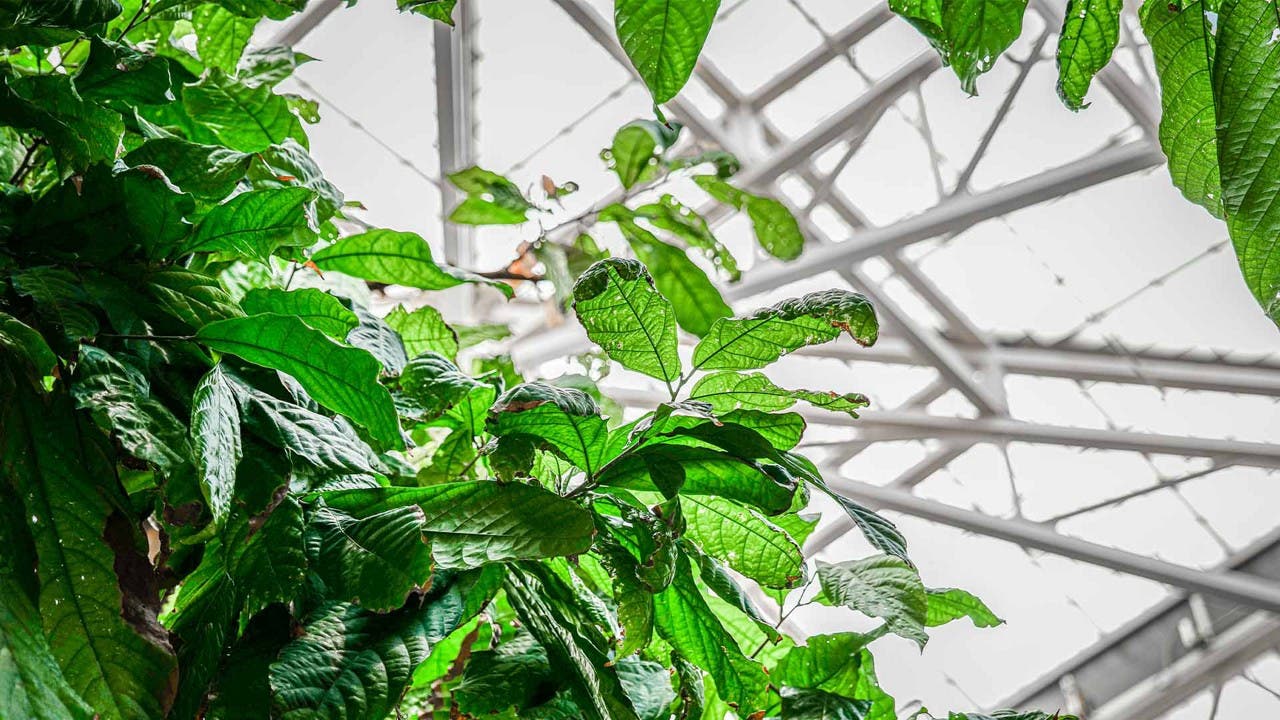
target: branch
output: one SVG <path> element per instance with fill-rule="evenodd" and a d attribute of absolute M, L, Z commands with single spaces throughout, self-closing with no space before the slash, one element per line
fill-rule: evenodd
<path fill-rule="evenodd" d="M 37 138 L 28 147 L 21 162 L 11 177 L 9 183 L 16 186 L 21 184 L 35 166 L 35 155 L 40 146 L 47 145 L 47 141 L 43 138 Z"/>

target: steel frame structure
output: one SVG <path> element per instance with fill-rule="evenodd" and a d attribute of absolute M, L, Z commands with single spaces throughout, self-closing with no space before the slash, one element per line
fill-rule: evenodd
<path fill-rule="evenodd" d="M 881 77 L 846 105 L 798 137 L 789 138 L 768 122 L 764 110 L 831 62 L 853 61 L 855 47 L 894 16 L 881 4 L 857 18 L 751 93 L 743 93 L 704 56 L 695 77 L 726 109 L 711 119 L 683 96 L 669 103 L 670 114 L 684 123 L 699 145 L 726 149 L 744 161 L 738 181 L 754 191 L 776 192 L 782 179 L 799 180 L 813 195 L 809 208 L 795 208 L 812 246 L 793 263 L 762 262 L 724 292 L 728 301 L 740 301 L 831 270 L 875 300 L 885 320 L 882 340 L 869 350 L 836 345 L 805 349 L 803 355 L 847 362 L 867 362 L 930 368 L 937 377 L 900 408 L 868 412 L 847 427 L 853 435 L 825 470 L 833 487 L 878 507 L 1164 583 L 1175 591 L 1168 599 L 1007 699 L 1007 704 L 1063 708 L 1091 720 L 1152 719 L 1200 690 L 1213 686 L 1280 643 L 1280 575 L 1280 531 L 1208 573 L 1062 535 L 1049 523 L 994 517 L 921 498 L 911 490 L 977 444 L 1035 443 L 1209 459 L 1204 475 L 1234 464 L 1280 468 L 1280 446 L 1275 444 L 1032 423 L 1010 416 L 1003 385 L 1008 376 L 1029 376 L 1280 398 L 1280 359 L 1235 357 L 1192 350 L 1172 353 L 1067 337 L 1053 345 L 976 328 L 903 252 L 921 241 L 954 237 L 980 223 L 1159 165 L 1164 161 L 1155 138 L 1160 103 L 1151 88 L 1112 63 L 1097 82 L 1130 116 L 1136 132 L 1080 159 L 989 190 L 972 192 L 968 183 L 1050 33 L 1046 30 L 1020 68 L 1005 100 L 954 186 L 933 208 L 884 226 L 873 226 L 833 182 L 844 165 L 824 174 L 812 161 L 819 153 L 842 145 L 851 158 L 879 120 L 941 67 L 935 53 L 923 52 Z M 471 0 L 460 0 L 462 32 L 434 31 L 441 173 L 469 165 L 474 154 Z M 839 465 L 874 442 L 904 439 L 937 440 L 928 456 L 883 487 L 839 477 Z M 517 339 L 509 351 L 524 369 L 586 349 L 586 338 L 574 323 L 543 329 Z M 608 23 L 584 0 L 550 0 L 629 72 L 631 68 Z M 883 259 L 895 279 L 942 321 L 937 328 L 912 316 L 886 287 L 862 270 L 863 261 Z M 318 0 L 276 40 L 295 44 L 340 4 L 342 0 Z M 851 229 L 838 243 L 820 230 L 810 214 L 819 206 L 829 209 Z M 954 389 L 973 407 L 970 416 L 942 415 L 930 410 L 932 401 Z M 852 528 L 840 518 L 811 536 L 806 554 L 817 553 Z M 446 225 L 446 258 L 466 263 L 468 238 Z M 1062 0 L 1033 0 L 1031 8 L 1053 23 L 1062 14 Z M 639 406 L 652 402 L 652 394 L 609 390 L 621 402 Z M 1100 503 L 1084 512 L 1165 487 L 1160 485 Z M 812 423 L 842 424 L 830 415 L 810 414 Z M 444 208 L 452 206 L 446 182 Z M 1197 630 L 1186 640 L 1188 623 Z"/>

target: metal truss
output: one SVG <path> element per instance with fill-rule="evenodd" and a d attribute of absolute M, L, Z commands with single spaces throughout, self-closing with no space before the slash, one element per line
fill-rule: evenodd
<path fill-rule="evenodd" d="M 794 262 L 761 261 L 739 283 L 723 289 L 727 300 L 739 302 L 830 271 L 875 300 L 885 321 L 881 339 L 872 349 L 835 344 L 801 350 L 806 357 L 931 368 L 936 376 L 900 407 L 866 412 L 858 421 L 805 410 L 807 420 L 849 433 L 827 456 L 824 470 L 833 486 L 870 505 L 1163 583 L 1174 589 L 1174 595 L 1012 697 L 1004 704 L 1085 712 L 1088 720 L 1150 719 L 1233 673 L 1280 642 L 1280 625 L 1268 612 L 1280 611 L 1280 531 L 1208 573 L 1067 536 L 1053 529 L 1057 521 L 1165 488 L 1234 465 L 1280 468 L 1280 446 L 1266 443 L 1033 423 L 1011 416 L 1003 392 L 1010 376 L 1061 378 L 1087 385 L 1109 383 L 1280 398 L 1280 359 L 1239 357 L 1191 349 L 1180 353 L 1125 346 L 1115 339 L 1091 343 L 1073 335 L 1052 343 L 977 328 L 904 252 L 921 241 L 950 241 L 980 223 L 1162 164 L 1164 158 L 1155 139 L 1160 103 L 1149 87 L 1112 63 L 1096 82 L 1133 120 L 1133 129 L 1085 157 L 994 188 L 972 192 L 969 183 L 1049 37 L 1048 29 L 1037 39 L 981 140 L 948 189 L 935 160 L 934 174 L 943 198 L 931 208 L 887 225 L 873 226 L 834 181 L 882 117 L 919 92 L 920 85 L 941 67 L 934 52 L 921 52 L 881 78 L 866 78 L 854 55 L 856 45 L 894 18 L 886 6 L 877 5 L 832 34 L 821 30 L 823 42 L 749 94 L 741 91 L 705 57 L 696 70 L 697 79 L 726 109 L 711 119 L 683 95 L 668 106 L 700 146 L 728 149 L 745 162 L 736 181 L 755 191 L 776 193 L 783 181 L 799 181 L 813 199 L 796 213 L 812 245 Z M 1138 490 L 1042 523 L 993 517 L 919 497 L 911 491 L 978 443 L 1006 448 L 1011 441 L 1209 459 L 1208 469 Z M 435 30 L 436 82 L 442 174 L 472 163 L 472 23 L 466 20 L 472 0 L 461 0 L 462 31 Z M 846 62 L 869 82 L 866 91 L 798 137 L 788 137 L 768 122 L 764 110 L 831 62 Z M 874 442 L 924 439 L 930 449 L 924 458 L 882 487 L 840 476 L 839 466 Z M 574 322 L 519 337 L 509 348 L 516 363 L 526 369 L 588 348 L 585 336 Z M 629 72 L 630 66 L 608 23 L 586 0 L 551 0 Z M 937 318 L 932 324 L 913 316 L 887 282 L 873 280 L 861 265 L 872 258 L 886 262 L 897 290 L 907 290 Z M 296 43 L 342 2 L 319 0 L 275 38 L 282 44 Z M 812 556 L 852 528 L 840 517 L 811 536 L 805 550 Z M 466 265 L 469 239 L 446 224 L 445 252 L 448 261 Z M 941 415 L 930 409 L 934 400 L 955 391 L 972 406 L 972 413 Z M 811 215 L 821 206 L 849 228 L 841 237 L 826 237 Z M 1053 29 L 1061 18 L 1063 0 L 1031 0 Z M 608 389 L 619 402 L 639 407 L 653 403 L 653 393 Z M 813 158 L 837 146 L 846 156 L 830 173 L 817 168 Z M 443 207 L 451 207 L 449 184 L 442 183 Z M 703 209 L 712 221 L 722 217 L 720 208 Z M 928 143 L 927 119 L 917 126 Z"/>

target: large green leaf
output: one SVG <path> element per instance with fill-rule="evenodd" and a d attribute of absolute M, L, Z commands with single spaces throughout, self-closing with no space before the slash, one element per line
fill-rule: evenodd
<path fill-rule="evenodd" d="M 149 140 L 127 154 L 123 161 L 131 167 L 150 165 L 160 168 L 172 183 L 182 190 L 202 199 L 218 201 L 230 194 L 245 175 L 253 158 L 251 154 L 239 152 L 215 145 L 203 145 L 176 138 L 158 138 Z"/>
<path fill-rule="evenodd" d="M 134 105 L 167 103 L 175 100 L 172 90 L 172 80 L 167 60 L 142 52 L 127 45 L 96 37 L 91 40 L 89 57 L 75 77 L 75 86 L 81 97 L 88 100 L 107 101 L 115 100 Z"/>
<path fill-rule="evenodd" d="M 115 567 L 136 569 L 145 559 L 134 554 L 128 526 L 107 522 L 113 508 L 102 492 L 114 477 L 114 464 L 106 454 L 104 439 L 76 414 L 69 397 L 61 393 L 41 395 L 20 376 L 15 378 L 0 364 L 0 384 L 6 399 L 0 414 L 0 469 L 22 498 L 36 550 L 40 580 L 39 608 L 49 645 L 70 687 L 105 719 L 163 718 L 171 701 L 175 662 L 163 633 L 155 622 L 154 602 L 133 579 L 122 588 Z M 104 540 L 104 532 L 126 544 L 119 555 Z M 121 610 L 127 605 L 130 609 L 127 621 Z"/>
<path fill-rule="evenodd" d="M 930 588 L 926 590 L 928 601 L 925 625 L 929 627 L 939 626 L 960 618 L 968 617 L 976 627 L 996 627 L 1004 622 L 991 611 L 981 599 L 966 591 L 954 588 Z"/>
<path fill-rule="evenodd" d="M 306 138 L 299 119 L 293 113 L 284 97 L 275 94 L 266 85 L 250 89 L 216 68 L 195 85 L 187 86 L 183 92 L 183 103 L 187 113 L 210 131 L 224 145 L 232 149 L 250 153 L 259 152 L 292 139 L 306 146 Z"/>
<path fill-rule="evenodd" d="M 424 306 L 410 312 L 399 306 L 385 316 L 384 321 L 399 334 L 409 356 L 414 357 L 429 352 L 435 352 L 447 358 L 455 358 L 459 348 L 458 334 L 444 320 L 439 310 L 430 306 Z"/>
<path fill-rule="evenodd" d="M 405 608 L 386 614 L 375 613 L 351 603 L 325 603 L 304 619 L 302 634 L 285 647 L 270 668 L 273 717 L 289 720 L 380 720 L 389 714 L 411 682 L 413 669 L 427 657 L 433 646 L 476 613 L 482 605 L 471 595 L 481 595 L 482 582 L 475 573 L 454 577 L 435 576 L 430 589 L 419 601 L 408 603 Z"/>
<path fill-rule="evenodd" d="M 284 188 L 244 193 L 213 209 L 203 217 L 182 252 L 224 252 L 253 258 L 264 262 L 281 247 L 296 248 L 309 246 L 315 242 L 316 234 L 309 224 L 307 208 L 314 196 L 310 190 L 303 188 Z"/>
<path fill-rule="evenodd" d="M 978 77 L 992 68 L 1001 55 L 1021 35 L 1023 18 L 1028 0 L 944 0 L 942 12 L 943 26 L 946 31 L 949 50 L 948 59 L 959 78 L 964 92 L 977 94 L 976 82 Z"/>
<path fill-rule="evenodd" d="M 488 563 L 579 554 L 589 549 L 594 530 L 590 515 L 572 502 L 540 488 L 525 484 L 476 481 L 443 483 L 420 488 L 378 488 L 347 490 L 322 493 L 327 505 L 358 518 L 412 505 L 418 507 L 424 515 L 422 529 L 431 540 L 433 554 L 440 567 L 455 568 L 477 567 Z"/>
<path fill-rule="evenodd" d="M 847 606 L 870 617 L 883 618 L 888 630 L 916 642 L 922 647 L 929 639 L 924 629 L 928 610 L 928 596 L 916 570 L 899 558 L 887 555 L 881 555 L 862 559 L 833 564 L 819 562 L 817 572 L 824 596 L 830 603 Z"/>
<path fill-rule="evenodd" d="M 1280 33 L 1280 16 L 1269 0 L 1224 0 L 1219 7 L 1213 80 L 1217 111 L 1217 147 L 1223 209 L 1245 282 L 1274 323 L 1280 323 L 1280 205 L 1275 200 L 1280 191 L 1280 158 L 1274 157 L 1269 144 L 1261 139 L 1275 137 L 1280 130 L 1280 107 L 1274 100 L 1280 96 L 1280 46 L 1275 42 Z"/>
<path fill-rule="evenodd" d="M 429 244 L 415 233 L 378 229 L 345 238 L 313 255 L 312 260 L 321 270 L 331 270 L 367 280 L 428 290 L 443 290 L 466 282 L 487 284 L 497 288 L 510 298 L 513 291 L 504 283 L 495 282 L 466 271 L 434 263 Z"/>
<path fill-rule="evenodd" d="M 699 495 L 719 497 L 752 505 L 769 514 L 781 513 L 790 507 L 795 490 L 795 482 L 781 483 L 755 462 L 712 449 L 665 443 L 658 443 L 641 449 L 613 464 L 599 478 L 600 484 L 642 490 L 662 490 L 668 494 Z"/>
<path fill-rule="evenodd" d="M 782 720 L 865 720 L 871 708 L 871 703 L 867 701 L 849 699 L 836 694 L 818 690 L 806 690 L 784 689 L 781 693 Z"/>
<path fill-rule="evenodd" d="M 654 597 L 656 626 L 660 635 L 679 653 L 708 672 L 715 683 L 717 693 L 728 702 L 733 703 L 741 717 L 768 708 L 767 690 L 768 678 L 761 665 L 747 658 L 742 652 L 736 639 L 724 627 L 708 605 L 696 584 L 688 557 L 681 556 L 675 579 L 670 586 Z"/>
<path fill-rule="evenodd" d="M 653 279 L 645 267 L 637 261 L 618 258 L 608 258 L 593 265 L 579 277 L 573 288 L 574 308 L 590 339 L 602 348 L 608 356 L 622 365 L 670 384 L 680 377 L 681 370 L 676 333 L 675 314 L 670 302 L 656 291 Z"/>
<path fill-rule="evenodd" d="M 250 315 L 269 313 L 296 317 L 308 325 L 338 340 L 346 338 L 348 333 L 360 323 L 358 317 L 336 297 L 318 289 L 311 288 L 289 291 L 272 288 L 255 288 L 246 293 L 241 302 L 241 307 Z"/>
<path fill-rule="evenodd" d="M 719 8 L 720 0 L 616 0 L 615 5 L 615 22 L 619 41 L 639 74 L 649 89 L 656 104 L 664 103 L 676 96 L 690 77 Z"/>
<path fill-rule="evenodd" d="M 691 261 L 684 250 L 659 241 L 653 234 L 629 221 L 619 220 L 618 226 L 640 260 L 651 272 L 659 292 L 671 302 L 677 322 L 684 330 L 699 336 L 704 335 L 716 320 L 731 315 L 732 311 L 704 272 Z"/>
<path fill-rule="evenodd" d="M 330 598 L 352 601 L 369 610 L 380 612 L 393 610 L 403 605 L 409 593 L 424 586 L 431 576 L 432 564 L 424 528 L 423 509 L 413 503 L 355 517 L 319 501 L 309 520 L 307 535 L 307 546 L 311 566 L 325 583 Z"/>
<path fill-rule="evenodd" d="M 681 203 L 669 194 L 663 194 L 657 202 L 644 205 L 635 209 L 634 214 L 645 219 L 654 226 L 670 232 L 701 252 L 703 256 L 726 275 L 729 281 L 736 282 L 740 277 L 737 261 L 730 251 L 714 236 L 706 220 L 695 211 Z"/>
<path fill-rule="evenodd" d="M 216 68 L 229 74 L 234 73 L 258 22 L 258 18 L 241 17 L 217 5 L 207 4 L 195 8 L 191 20 L 196 36 L 196 51 L 207 68 Z"/>
<path fill-rule="evenodd" d="M 557 684 L 558 674 L 551 666 L 545 649 L 527 632 L 522 632 L 494 648 L 472 653 L 466 665 L 465 674 L 451 694 L 462 712 L 482 716 L 487 713 L 500 713 L 513 707 L 523 709 L 538 703 L 538 699 L 553 692 Z"/>
<path fill-rule="evenodd" d="M 497 399 L 489 415 L 488 428 L 493 434 L 501 436 L 514 435 L 526 436 L 535 442 L 550 445 L 567 460 L 583 470 L 590 476 L 602 468 L 606 451 L 607 427 L 594 400 L 583 391 L 536 382 L 523 384 L 510 389 Z"/>
<path fill-rule="evenodd" d="M 340 345 L 296 318 L 269 314 L 249 317 L 228 319 L 203 326 L 196 336 L 199 340 L 215 350 L 236 355 L 248 361 L 287 373 L 298 381 L 316 401 L 367 429 L 375 439 L 387 446 L 395 448 L 404 447 L 390 393 L 377 382 L 379 367 L 377 361 L 365 351 Z"/>
<path fill-rule="evenodd" d="M 1064 23 L 1059 35 L 1057 58 L 1059 77 L 1057 87 L 1059 95 L 1066 106 L 1073 110 L 1079 110 L 1087 106 L 1083 101 L 1093 78 L 1110 60 L 1119 38 L 1120 15 L 1122 7 L 1121 0 L 1069 0 L 1064 17 Z"/>
<path fill-rule="evenodd" d="M 96 162 L 114 161 L 124 127 L 120 115 L 95 103 L 85 101 L 75 90 L 69 77 L 55 74 L 45 74 L 14 79 L 0 78 L 0 121 L 12 127 L 36 131 L 48 141 L 53 152 L 60 174 L 63 178 L 84 170 Z"/>
<path fill-rule="evenodd" d="M 10 276 L 10 281 L 18 294 L 31 298 L 41 319 L 70 339 L 77 340 L 96 335 L 99 329 L 98 319 L 87 306 L 88 297 L 76 275 L 64 268 L 48 266 L 39 266 L 24 269 Z"/>
<path fill-rule="evenodd" d="M 592 720 L 639 720 L 624 690 L 602 637 L 594 637 L 589 623 L 584 621 L 579 607 L 568 598 L 572 597 L 557 576 L 548 569 L 536 566 L 509 572 L 505 587 L 508 600 L 526 628 L 546 650 L 553 668 L 564 674 L 583 717 Z"/>
<path fill-rule="evenodd" d="M 861 652 L 875 636 L 849 632 L 826 635 L 811 635 L 804 646 L 791 648 L 771 671 L 771 677 L 777 684 L 790 687 L 819 690 L 851 698 L 861 676 Z"/>
<path fill-rule="evenodd" d="M 466 420 L 467 429 L 477 433 L 482 429 L 483 415 L 494 399 L 496 391 L 492 386 L 478 381 L 460 372 L 454 364 L 442 356 L 434 353 L 424 353 L 408 363 L 399 377 L 400 392 L 395 396 L 403 414 L 418 420 L 433 420 L 443 415 L 452 408 L 464 403 L 462 418 Z"/>
<path fill-rule="evenodd" d="M 789 299 L 741 318 L 724 318 L 717 320 L 694 350 L 693 359 L 694 366 L 701 369 L 723 369 L 732 370 L 760 368 L 801 347 L 829 342 L 845 331 L 860 344 L 866 346 L 874 343 L 878 333 L 878 324 L 873 307 L 863 296 L 851 291 L 835 289 L 811 293 L 800 298 Z"/>
<path fill-rule="evenodd" d="M 0 29 L 15 29 L 60 28 L 83 30 L 105 23 L 120 15 L 122 8 L 119 0 L 13 0 L 0 7 Z M 26 44 L 19 35 L 21 41 L 15 44 Z"/>
<path fill-rule="evenodd" d="M 1168 166 L 1173 182 L 1188 199 L 1203 206 L 1216 216 L 1222 217 L 1222 191 L 1219 176 L 1219 160 L 1215 134 L 1216 122 L 1212 68 L 1216 41 L 1205 11 L 1216 11 L 1217 4 L 1196 1 L 1173 5 L 1155 0 L 1149 0 L 1141 7 L 1140 16 L 1143 29 L 1149 41 L 1161 87 L 1162 112 L 1159 131 L 1160 144 L 1168 159 Z"/>
<path fill-rule="evenodd" d="M 803 554 L 794 541 L 782 530 L 755 511 L 722 498 L 690 495 L 681 498 L 681 504 L 687 524 L 686 535 L 707 553 L 725 562 L 736 571 L 768 587 L 792 587 L 802 576 Z"/>
<path fill-rule="evenodd" d="M 264 189 L 282 187 L 304 187 L 314 191 L 316 198 L 316 223 L 324 223 L 340 211 L 344 203 L 344 195 L 334 184 L 325 179 L 318 166 L 303 145 L 292 138 L 254 155 L 254 160 L 248 174 L 255 188 Z"/>
<path fill-rule="evenodd" d="M 690 391 L 690 398 L 710 403 L 717 411 L 726 412 L 741 408 L 771 411 L 788 409 L 801 399 L 817 407 L 858 417 L 857 410 L 869 406 L 869 400 L 861 393 L 848 393 L 842 394 L 830 391 L 788 390 L 778 386 L 762 373 L 742 373 L 727 371 L 707 375 L 700 379 Z"/>

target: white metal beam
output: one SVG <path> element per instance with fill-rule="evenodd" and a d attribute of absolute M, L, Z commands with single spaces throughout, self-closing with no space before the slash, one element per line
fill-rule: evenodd
<path fill-rule="evenodd" d="M 437 139 L 441 177 L 465 169 L 474 163 L 475 148 L 473 133 L 474 119 L 473 30 L 471 2 L 462 0 L 454 8 L 455 27 L 433 21 L 433 34 L 437 112 Z M 445 261 L 455 266 L 470 267 L 472 263 L 469 228 L 445 221 L 448 215 L 463 197 L 452 183 L 444 182 L 442 186 L 442 228 Z"/>

